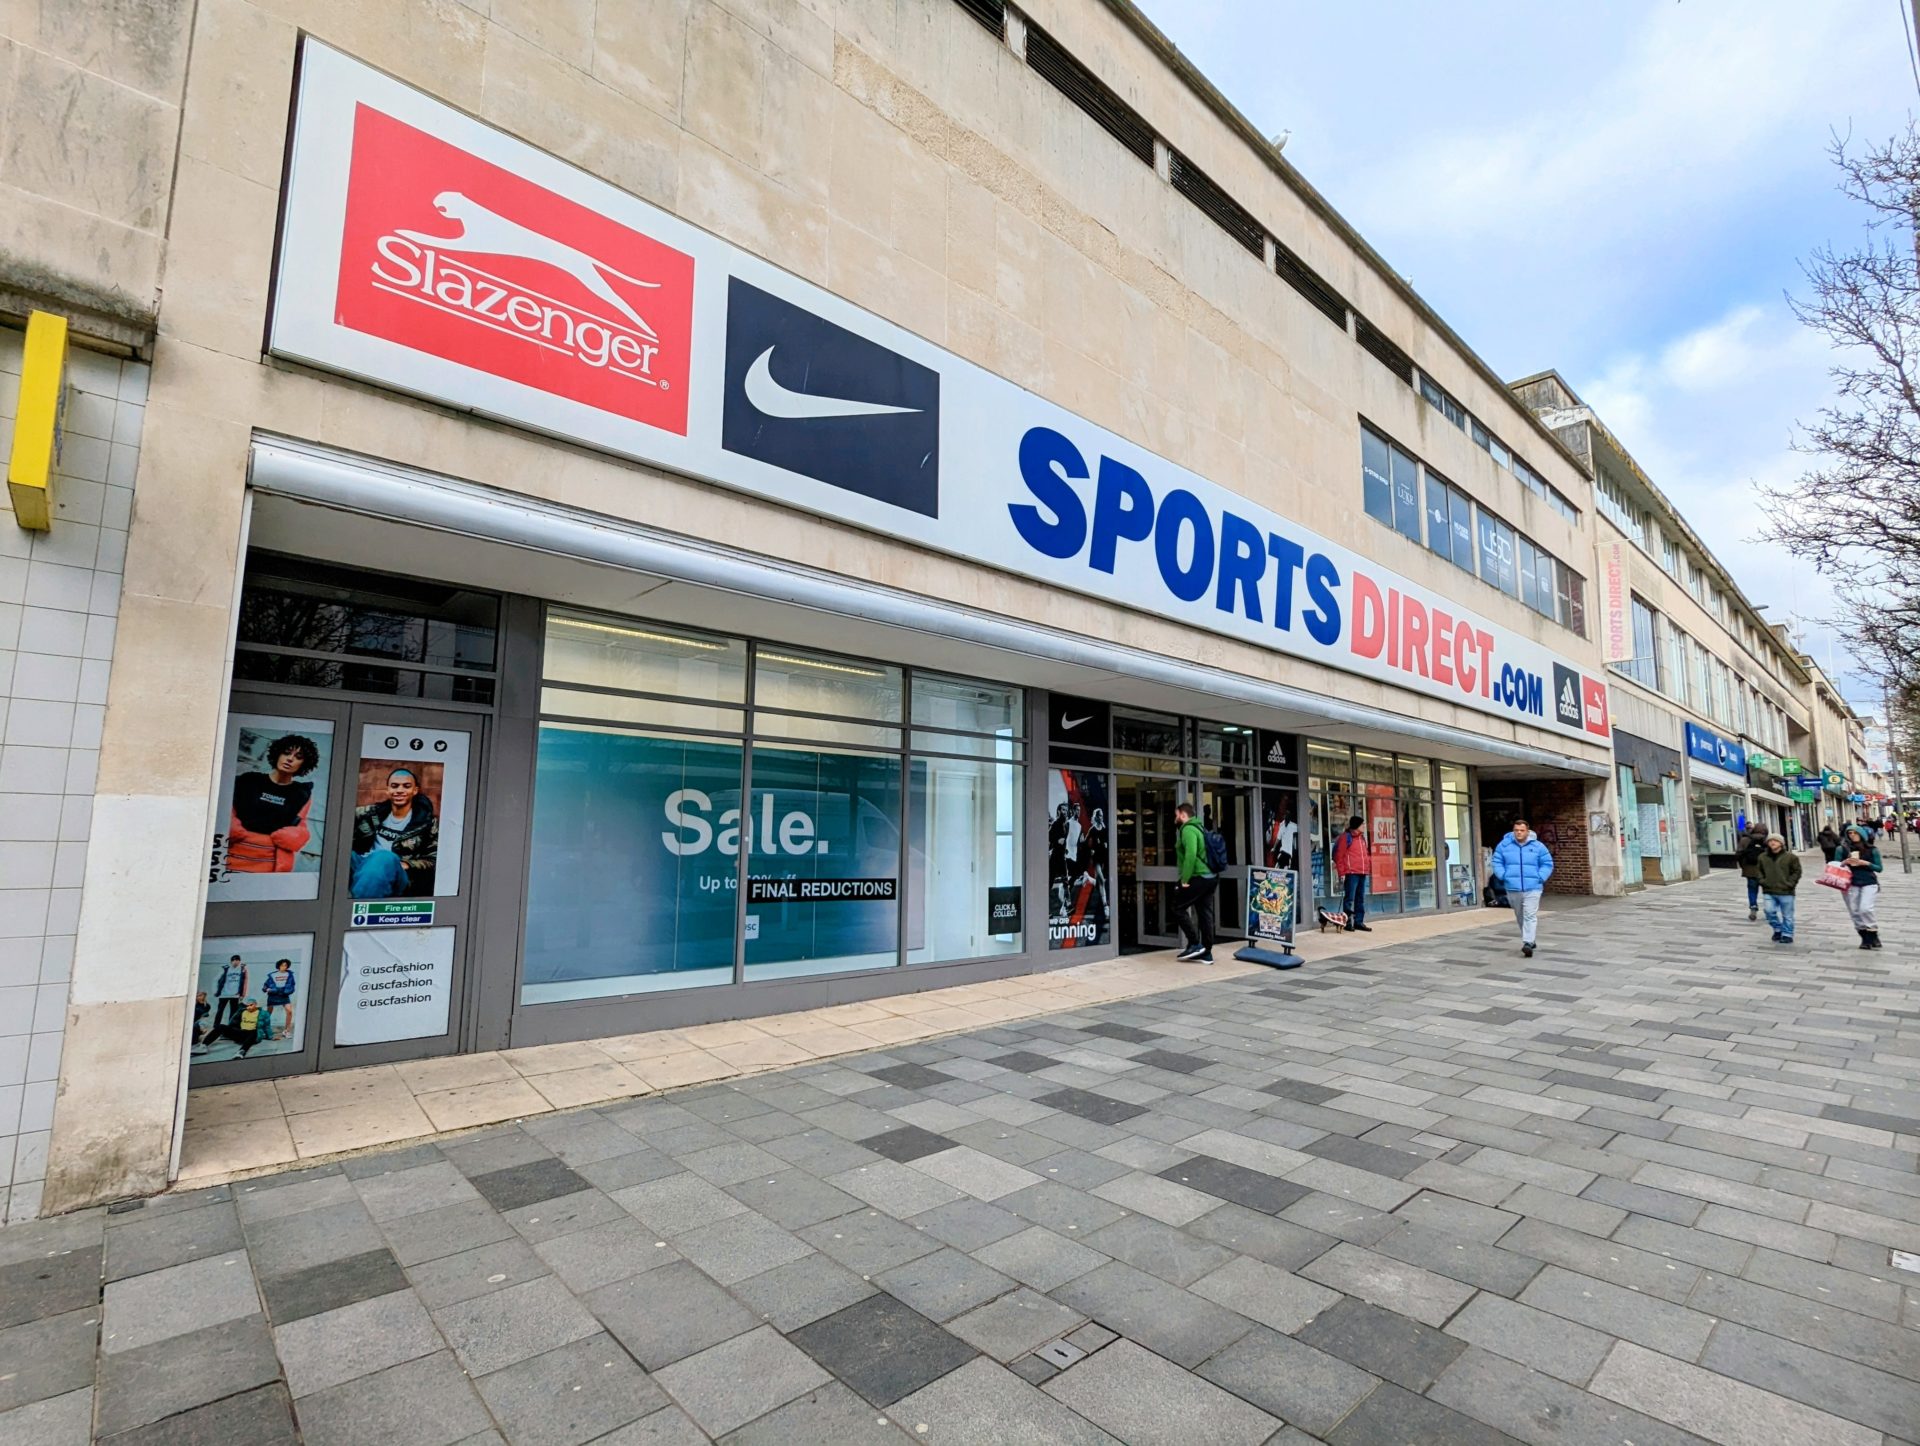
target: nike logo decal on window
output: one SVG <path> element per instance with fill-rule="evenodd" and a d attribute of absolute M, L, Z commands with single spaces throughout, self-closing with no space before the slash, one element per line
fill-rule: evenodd
<path fill-rule="evenodd" d="M 755 409 L 767 416 L 778 419 L 817 419 L 918 413 L 921 409 L 867 402 L 795 391 L 777 382 L 771 375 L 770 360 L 775 348 L 769 346 L 754 361 L 744 377 L 743 388 L 746 398 Z"/>
<path fill-rule="evenodd" d="M 1070 730 L 1090 720 L 1093 715 L 1085 715 L 1077 718 L 1070 718 L 1063 716 L 1061 720 L 1062 731 Z"/>

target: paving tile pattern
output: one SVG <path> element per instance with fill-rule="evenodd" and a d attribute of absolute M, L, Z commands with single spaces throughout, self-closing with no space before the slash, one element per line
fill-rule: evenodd
<path fill-rule="evenodd" d="M 1768 945 L 1732 876 L 1548 914 L 1531 961 L 1498 929 L 1379 947 L 1281 975 L 1251 973 L 741 1078 L 551 1113 L 274 1176 L 0 1230 L 0 1441 L 464 1443 L 1220 1442 L 1224 1443 L 1693 1442 L 1894 1446 L 1920 1438 L 1920 1277 L 1892 1266 L 1892 1251 L 1920 1252 L 1920 938 L 1920 886 L 1891 874 L 1884 897 L 1886 950 L 1854 951 L 1838 901 L 1808 899 L 1795 948 Z"/>

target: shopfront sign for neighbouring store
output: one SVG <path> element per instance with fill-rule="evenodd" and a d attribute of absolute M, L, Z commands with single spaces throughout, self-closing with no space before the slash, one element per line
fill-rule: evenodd
<path fill-rule="evenodd" d="M 1740 745 L 1695 724 L 1687 723 L 1685 729 L 1688 755 L 1695 760 L 1734 773 L 1744 775 L 1747 767 L 1747 755 Z"/>
<path fill-rule="evenodd" d="M 1609 736 L 1606 686 L 1529 636 L 1499 626 L 1327 539 L 561 161 L 312 40 L 304 42 L 270 325 L 270 349 L 284 356 L 810 511 L 849 524 L 1585 742 Z"/>

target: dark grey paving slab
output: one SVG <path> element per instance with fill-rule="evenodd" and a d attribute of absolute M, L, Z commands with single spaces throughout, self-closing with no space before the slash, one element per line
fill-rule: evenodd
<path fill-rule="evenodd" d="M 1265 1214 L 1275 1215 L 1313 1193 L 1308 1187 L 1244 1166 L 1206 1156 L 1195 1156 L 1158 1172 L 1162 1178 Z"/>
<path fill-rule="evenodd" d="M 557 1157 L 547 1157 L 470 1176 L 473 1188 L 496 1209 L 504 1213 L 589 1188 L 588 1182 Z"/>
<path fill-rule="evenodd" d="M 1391 1383 L 1384 1383 L 1362 1401 L 1344 1421 L 1327 1435 L 1328 1446 L 1381 1446 L 1388 1442 L 1416 1443 L 1420 1446 L 1515 1446 L 1515 1438 L 1433 1400 L 1414 1394 Z"/>
<path fill-rule="evenodd" d="M 101 1293 L 103 1249 L 97 1244 L 78 1249 L 53 1253 L 0 1267 L 0 1329 L 93 1306 L 99 1302 Z"/>
<path fill-rule="evenodd" d="M 1466 1347 L 1466 1343 L 1392 1311 L 1347 1298 L 1319 1315 L 1296 1335 L 1303 1342 L 1413 1392 L 1423 1392 Z"/>
<path fill-rule="evenodd" d="M 318 1265 L 287 1275 L 266 1277 L 260 1284 L 268 1315 L 275 1325 L 284 1325 L 296 1320 L 406 1288 L 409 1278 L 385 1247 L 372 1251 Z"/>
<path fill-rule="evenodd" d="M 790 1339 L 825 1369 L 875 1406 L 885 1407 L 935 1381 L 973 1357 L 976 1349 L 890 1295 L 877 1294 L 792 1332 Z"/>

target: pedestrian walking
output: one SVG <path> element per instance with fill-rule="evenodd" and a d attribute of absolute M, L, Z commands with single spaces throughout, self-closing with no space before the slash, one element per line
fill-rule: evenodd
<path fill-rule="evenodd" d="M 1834 861 L 1841 836 L 1836 832 L 1830 822 L 1822 827 L 1816 840 L 1827 862 Z"/>
<path fill-rule="evenodd" d="M 1879 949 L 1881 945 L 1877 927 L 1876 903 L 1883 864 L 1880 852 L 1863 830 L 1856 826 L 1849 826 L 1842 834 L 1836 860 L 1851 869 L 1852 883 L 1843 895 L 1854 926 L 1861 937 L 1861 949 Z"/>
<path fill-rule="evenodd" d="M 1365 921 L 1367 895 L 1371 870 L 1371 847 L 1360 815 L 1351 815 L 1344 832 L 1337 837 L 1333 851 L 1334 867 L 1342 882 L 1343 910 L 1346 915 L 1346 931 L 1372 931 Z"/>
<path fill-rule="evenodd" d="M 1550 850 L 1531 832 L 1527 819 L 1515 819 L 1510 833 L 1501 839 L 1491 855 L 1491 871 L 1507 891 L 1520 930 L 1523 956 L 1531 958 L 1535 951 L 1539 905 L 1544 885 L 1552 875 L 1554 864 Z"/>
<path fill-rule="evenodd" d="M 1762 828 L 1750 827 L 1743 836 L 1742 845 L 1737 855 L 1739 869 L 1746 882 L 1749 921 L 1758 920 L 1761 889 L 1759 862 L 1766 848 L 1768 835 Z"/>
<path fill-rule="evenodd" d="M 1768 921 L 1772 927 L 1772 942 L 1789 945 L 1793 942 L 1796 900 L 1795 891 L 1802 876 L 1802 866 L 1799 857 L 1786 847 L 1786 840 L 1779 833 L 1767 836 L 1756 866 L 1756 878 L 1763 893 Z"/>
<path fill-rule="evenodd" d="M 1173 900 L 1185 947 L 1177 957 L 1182 962 L 1213 963 L 1212 948 L 1215 941 L 1215 891 L 1219 882 L 1209 859 L 1210 848 L 1207 832 L 1195 818 L 1192 806 L 1183 802 L 1176 807 L 1176 860 L 1178 867 L 1178 881 Z"/>

